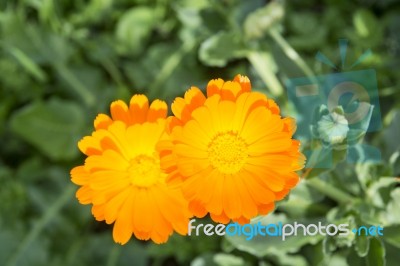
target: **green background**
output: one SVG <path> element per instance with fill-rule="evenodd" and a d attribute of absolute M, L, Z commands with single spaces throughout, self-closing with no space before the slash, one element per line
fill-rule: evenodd
<path fill-rule="evenodd" d="M 288 1 L 190 0 L 167 1 L 123 0 L 21 0 L 11 1 L 1 0 L 0 5 L 0 265 L 32 266 L 37 265 L 194 265 L 240 266 L 245 265 L 335 265 L 397 265 L 400 260 L 400 187 L 397 178 L 400 174 L 400 3 L 395 0 L 323 0 Z M 348 223 L 354 226 L 379 224 L 385 227 L 383 237 L 295 237 L 285 242 L 271 238 L 259 238 L 246 242 L 244 238 L 198 237 L 173 236 L 167 244 L 158 245 L 133 239 L 125 246 L 116 245 L 112 239 L 111 226 L 95 221 L 90 212 L 90 206 L 79 205 L 74 195 L 77 187 L 71 184 L 69 172 L 73 166 L 82 164 L 84 158 L 77 149 L 76 141 L 93 131 L 92 123 L 97 113 L 108 112 L 109 104 L 116 99 L 128 100 L 133 93 L 146 93 L 151 99 L 160 98 L 170 102 L 192 85 L 203 88 L 211 78 L 231 79 L 238 73 L 250 76 L 254 89 L 264 92 L 279 103 L 284 114 L 294 107 L 287 100 L 284 83 L 290 78 L 327 74 L 344 70 L 369 48 L 374 54 L 352 70 L 376 69 L 383 125 L 382 130 L 366 135 L 363 141 L 380 148 L 383 162 L 349 164 L 343 161 L 343 149 L 334 149 L 335 166 L 331 169 L 313 170 L 303 174 L 306 178 L 272 214 L 261 218 L 263 222 L 286 221 Z M 340 64 L 338 39 L 349 39 L 347 63 L 344 69 L 333 69 L 315 60 L 315 54 L 320 50 L 336 64 Z"/>

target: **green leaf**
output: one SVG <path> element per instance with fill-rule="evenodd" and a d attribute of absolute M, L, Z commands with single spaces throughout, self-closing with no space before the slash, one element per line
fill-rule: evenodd
<path fill-rule="evenodd" d="M 243 258 L 239 257 L 233 255 L 220 253 L 221 254 L 216 254 L 213 259 L 216 264 L 220 266 L 244 266 L 245 264 L 245 262 Z"/>
<path fill-rule="evenodd" d="M 215 254 L 206 254 L 198 257 L 193 260 L 190 265 L 193 266 L 243 266 L 250 265 L 241 257 L 239 257 L 234 255 L 222 253 L 219 253 Z"/>
<path fill-rule="evenodd" d="M 304 257 L 307 258 L 307 262 L 308 260 L 310 266 L 314 266 L 323 265 L 324 260 L 326 261 L 331 258 L 330 257 L 329 255 L 325 255 L 323 252 L 323 245 L 322 241 L 314 245 L 308 245 L 304 246 L 303 251 Z"/>
<path fill-rule="evenodd" d="M 231 60 L 245 57 L 248 52 L 242 39 L 242 37 L 239 33 L 227 32 L 222 31 L 212 36 L 203 42 L 200 47 L 199 52 L 199 58 L 205 65 L 210 66 L 224 67 Z"/>
<path fill-rule="evenodd" d="M 158 22 L 158 14 L 155 9 L 147 7 L 142 6 L 133 8 L 125 12 L 119 20 L 116 29 L 116 38 L 120 45 L 120 51 L 124 54 L 138 54 L 145 46 L 146 42 L 150 35 L 150 34 L 154 27 Z"/>
<path fill-rule="evenodd" d="M 394 141 L 398 138 L 400 130 L 400 110 L 394 110 L 394 111 L 388 114 L 387 118 L 389 118 L 387 122 L 388 126 L 388 127 L 384 129 L 383 134 L 382 141 L 384 145 L 387 154 L 391 155 L 396 153 L 400 151 L 400 142 L 396 141 Z M 399 174 L 400 176 L 400 163 L 396 164 L 398 165 L 393 165 L 394 174 Z"/>
<path fill-rule="evenodd" d="M 107 11 L 111 9 L 113 2 L 112 0 L 91 0 L 85 7 L 82 11 L 81 13 L 74 14 L 71 20 L 75 23 L 79 24 L 95 22 L 99 21 L 103 18 Z"/>
<path fill-rule="evenodd" d="M 287 201 L 281 202 L 279 203 L 278 208 L 285 211 L 285 212 L 290 214 L 290 216 L 294 218 L 299 217 L 305 217 L 306 215 L 315 214 L 315 213 L 323 215 L 329 210 L 326 206 L 319 202 L 325 197 L 320 193 L 306 185 L 306 182 L 300 182 L 290 193 Z"/>
<path fill-rule="evenodd" d="M 284 7 L 280 1 L 273 1 L 268 4 L 262 8 L 260 8 L 248 15 L 244 23 L 244 29 L 245 35 L 249 38 L 259 38 L 263 37 L 266 32 L 275 26 L 280 23 L 284 16 Z"/>
<path fill-rule="evenodd" d="M 279 252 L 275 252 L 267 257 L 269 257 L 269 258 L 277 263 L 277 265 L 294 266 L 307 266 L 309 265 L 305 258 L 299 255 L 290 255 L 284 252 L 281 252 L 277 251 Z"/>
<path fill-rule="evenodd" d="M 321 22 L 319 16 L 314 16 L 312 12 L 297 12 L 287 17 L 288 21 L 288 25 L 289 29 L 296 33 L 288 36 L 288 41 L 296 50 L 298 49 L 308 51 L 314 51 L 321 48 L 327 40 L 328 31 L 328 27 L 321 27 Z"/>
<path fill-rule="evenodd" d="M 400 188 L 395 188 L 391 193 L 391 200 L 387 206 L 387 211 L 386 209 L 387 217 L 387 223 L 390 224 L 400 223 Z"/>
<path fill-rule="evenodd" d="M 365 235 L 360 235 L 356 237 L 356 242 L 355 249 L 357 253 L 360 257 L 364 257 L 368 254 L 370 243 L 370 239 Z"/>
<path fill-rule="evenodd" d="M 14 47 L 10 47 L 9 51 L 25 69 L 28 73 L 30 73 L 33 77 L 42 82 L 44 82 L 47 80 L 47 76 L 45 72 L 33 61 L 25 54 L 20 50 L 19 49 Z"/>
<path fill-rule="evenodd" d="M 376 238 L 372 238 L 370 241 L 370 246 L 369 251 L 367 257 L 367 265 L 370 266 L 384 266 L 386 265 L 385 256 L 385 248 L 383 244 L 380 240 Z"/>
<path fill-rule="evenodd" d="M 345 264 L 342 266 L 365 266 L 366 264 L 366 258 L 364 257 L 360 257 L 355 250 L 351 249 L 349 254 L 346 254 L 345 260 Z M 329 266 L 336 266 L 336 264 L 332 264 Z"/>
<path fill-rule="evenodd" d="M 383 234 L 383 239 L 387 242 L 398 248 L 400 248 L 400 225 L 394 225 L 392 226 L 384 227 Z"/>
<path fill-rule="evenodd" d="M 30 104 L 14 114 L 11 119 L 11 127 L 13 131 L 26 141 L 34 146 L 45 155 L 54 160 L 65 160 L 74 158 L 78 155 L 77 142 L 81 137 L 84 124 L 84 112 L 79 106 L 74 103 L 53 98 L 47 102 L 38 102 Z"/>
<path fill-rule="evenodd" d="M 366 45 L 373 46 L 380 44 L 382 42 L 383 36 L 382 26 L 379 21 L 370 10 L 364 9 L 359 9 L 354 13 L 353 20 L 353 24 L 355 28 L 356 33 L 359 37 L 357 41 L 361 43 L 363 41 Z"/>
<path fill-rule="evenodd" d="M 398 264 L 400 260 L 400 255 L 399 248 L 389 244 L 385 243 L 386 264 L 387 265 L 389 266 Z"/>
<path fill-rule="evenodd" d="M 371 31 L 375 26 L 378 22 L 372 13 L 368 10 L 364 9 L 360 9 L 354 14 L 353 21 L 356 30 L 360 37 L 367 37 L 375 33 Z"/>
<path fill-rule="evenodd" d="M 393 189 L 394 185 L 399 181 L 395 179 L 397 178 L 389 177 L 381 177 L 369 187 L 367 191 L 367 195 L 370 200 L 373 204 L 373 205 L 378 207 L 385 208 L 390 200 L 390 194 Z M 358 172 L 359 176 L 361 174 L 367 175 L 367 172 L 361 173 Z M 371 171 L 370 167 L 365 169 Z"/>

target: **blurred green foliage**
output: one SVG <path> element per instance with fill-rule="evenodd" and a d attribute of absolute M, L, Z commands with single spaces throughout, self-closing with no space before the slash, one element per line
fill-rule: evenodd
<path fill-rule="evenodd" d="M 400 175 L 400 3 L 395 0 L 288 1 L 190 0 L 94 0 L 88 1 L 68 0 L 1 0 L 0 8 L 0 265 L 61 265 L 194 265 L 240 266 L 245 265 L 348 265 L 395 266 L 400 260 L 400 188 L 394 177 Z M 356 69 L 374 68 L 377 73 L 383 124 L 381 131 L 367 135 L 365 141 L 380 148 L 383 162 L 351 165 L 336 158 L 335 167 L 326 171 L 310 171 L 303 173 L 307 177 L 272 214 L 262 218 L 264 222 L 277 220 L 291 222 L 296 220 L 305 222 L 322 221 L 333 223 L 347 222 L 353 225 L 384 225 L 384 237 L 296 237 L 285 242 L 263 238 L 246 241 L 242 238 L 192 237 L 173 236 L 167 244 L 159 246 L 134 240 L 122 247 L 112 241 L 110 226 L 94 221 L 90 214 L 90 206 L 80 206 L 74 197 L 75 187 L 70 183 L 69 170 L 83 161 L 75 142 L 92 131 L 92 121 L 98 112 L 107 112 L 110 102 L 116 99 L 128 100 L 133 93 L 145 93 L 151 98 L 161 98 L 170 101 L 192 85 L 204 88 L 209 79 L 219 77 L 230 80 L 237 73 L 248 75 L 252 81 L 253 87 L 276 99 L 285 114 L 293 107 L 287 102 L 284 83 L 288 78 L 327 73 L 334 71 L 314 59 L 316 52 L 321 51 L 336 63 L 340 63 L 337 42 L 341 37 L 350 40 L 349 62 L 353 62 L 369 47 L 374 53 Z"/>

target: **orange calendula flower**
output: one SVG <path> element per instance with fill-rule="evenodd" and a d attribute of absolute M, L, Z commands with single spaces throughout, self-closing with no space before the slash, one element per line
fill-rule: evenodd
<path fill-rule="evenodd" d="M 139 239 L 146 240 L 151 239 L 157 243 L 165 243 L 174 230 L 181 234 L 186 234 L 188 220 L 191 215 L 188 210 L 187 203 L 182 194 L 179 182 L 166 184 L 167 174 L 160 169 L 160 160 L 159 155 L 155 148 L 158 142 L 166 137 L 165 130 L 167 107 L 165 102 L 158 100 L 153 101 L 150 106 L 147 98 L 143 95 L 134 95 L 131 100 L 129 108 L 122 100 L 111 103 L 111 117 L 104 114 L 98 115 L 94 122 L 95 130 L 91 136 L 84 137 L 78 144 L 81 151 L 88 156 L 84 165 L 75 167 L 71 172 L 72 182 L 81 186 L 76 195 L 81 204 L 93 204 L 92 211 L 95 218 L 100 221 L 104 220 L 109 224 L 114 223 L 113 237 L 116 242 L 124 244 L 131 238 L 132 233 Z"/>
<path fill-rule="evenodd" d="M 185 197 L 189 202 L 189 207 L 195 216 L 202 217 L 208 213 L 215 222 L 227 223 L 231 220 L 243 223 L 256 216 L 268 213 L 274 209 L 274 202 L 283 199 L 298 182 L 300 177 L 294 172 L 304 167 L 305 158 L 299 151 L 300 142 L 292 139 L 296 127 L 294 119 L 281 117 L 279 108 L 276 103 L 261 93 L 251 91 L 251 85 L 248 77 L 237 75 L 234 80 L 225 82 L 221 79 L 211 80 L 207 87 L 207 98 L 196 86 L 189 89 L 183 98 L 176 98 L 171 108 L 175 116 L 168 118 L 167 131 L 170 135 L 170 141 L 161 141 L 158 147 L 161 152 L 161 165 L 169 175 L 168 181 L 183 180 L 182 189 Z"/>

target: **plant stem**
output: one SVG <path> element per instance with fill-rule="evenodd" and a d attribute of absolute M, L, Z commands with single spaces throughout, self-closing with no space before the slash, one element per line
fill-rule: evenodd
<path fill-rule="evenodd" d="M 69 185 L 53 204 L 49 207 L 42 217 L 37 221 L 33 227 L 26 236 L 21 242 L 14 253 L 11 255 L 6 264 L 8 266 L 12 266 L 17 265 L 19 259 L 30 245 L 32 244 L 42 231 L 49 222 L 56 216 L 64 205 L 71 199 L 73 194 L 75 190 L 75 186 Z"/>
<path fill-rule="evenodd" d="M 275 41 L 281 48 L 288 58 L 289 58 L 303 71 L 305 75 L 311 78 L 314 78 L 314 74 L 312 70 L 310 69 L 306 63 L 300 56 L 290 45 L 281 35 L 276 29 L 271 29 L 269 32 L 271 36 Z"/>
<path fill-rule="evenodd" d="M 264 83 L 270 90 L 274 96 L 281 96 L 284 90 L 282 85 L 273 71 L 273 67 L 267 63 L 269 62 L 268 57 L 271 57 L 269 53 L 265 52 L 251 51 L 247 56 L 247 58 L 260 77 Z"/>
<path fill-rule="evenodd" d="M 71 88 L 75 90 L 76 94 L 79 95 L 87 106 L 93 106 L 95 103 L 95 97 L 85 85 L 71 72 L 71 70 L 62 64 L 56 64 L 56 69 L 60 76 L 69 84 Z"/>
<path fill-rule="evenodd" d="M 106 266 L 116 266 L 118 264 L 118 260 L 121 252 L 121 246 L 117 245 L 116 245 L 111 249 L 107 262 Z"/>
<path fill-rule="evenodd" d="M 352 196 L 345 192 L 325 182 L 324 182 L 317 178 L 311 178 L 313 179 L 309 179 L 305 180 L 306 184 L 311 187 L 317 190 L 321 193 L 338 202 L 338 203 L 345 204 L 354 201 L 354 199 Z"/>

